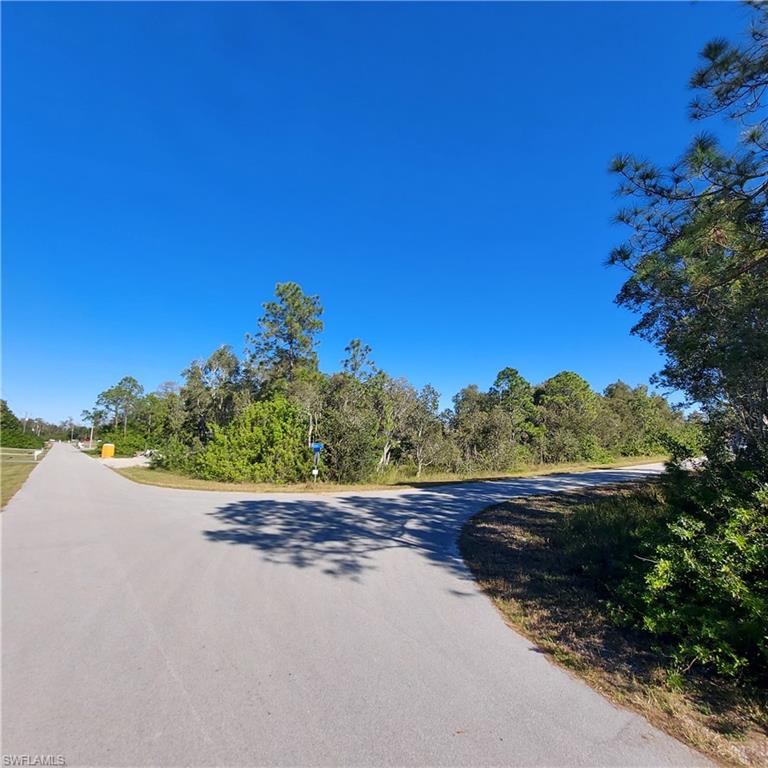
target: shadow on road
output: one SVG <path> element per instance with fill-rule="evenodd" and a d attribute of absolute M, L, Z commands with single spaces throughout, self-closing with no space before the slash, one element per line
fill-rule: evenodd
<path fill-rule="evenodd" d="M 419 553 L 435 565 L 448 569 L 463 578 L 469 578 L 456 544 L 463 522 L 471 515 L 492 504 L 499 503 L 513 496 L 547 493 L 565 488 L 577 488 L 602 483 L 626 482 L 643 476 L 637 470 L 616 470 L 577 474 L 454 485 L 387 496 L 377 495 L 346 495 L 327 498 L 240 500 L 225 504 L 211 513 L 220 525 L 203 533 L 210 542 L 247 546 L 261 553 L 265 560 L 298 568 L 317 568 L 326 575 L 359 580 L 366 570 L 374 568 L 374 555 L 387 549 L 406 548 Z"/>

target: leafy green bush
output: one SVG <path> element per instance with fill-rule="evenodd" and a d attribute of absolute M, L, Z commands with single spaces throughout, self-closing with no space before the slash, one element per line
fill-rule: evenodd
<path fill-rule="evenodd" d="M 272 399 L 251 404 L 233 421 L 225 427 L 212 426 L 213 437 L 193 459 L 193 473 L 204 479 L 237 482 L 295 482 L 308 479 L 311 471 L 311 455 L 306 443 L 306 426 L 301 415 L 295 407 L 283 397 L 279 396 Z"/>
<path fill-rule="evenodd" d="M 671 638 L 675 646 L 674 657 L 680 666 L 699 664 L 710 666 L 725 675 L 768 675 L 768 483 L 754 483 L 750 473 L 733 472 L 734 467 L 706 468 L 700 473 L 674 475 L 668 495 L 673 516 L 665 528 L 663 538 L 648 554 L 652 562 L 642 585 L 627 583 L 625 590 L 640 593 L 644 606 L 642 626 L 658 636 Z"/>
<path fill-rule="evenodd" d="M 338 482 L 349 483 L 364 481 L 373 474 L 379 456 L 378 417 L 374 398 L 365 383 L 343 372 L 329 378 L 324 394 L 323 413 L 318 430 L 318 437 L 326 446 L 321 459 L 323 476 Z"/>
<path fill-rule="evenodd" d="M 4 400 L 0 400 L 0 446 L 14 448 L 41 448 L 43 445 L 43 440 L 37 436 L 24 431 L 21 423 Z"/>
<path fill-rule="evenodd" d="M 181 440 L 175 437 L 171 437 L 157 452 L 152 455 L 150 465 L 154 468 L 159 468 L 177 472 L 188 473 L 192 472 L 194 455 L 196 452 L 195 447 L 199 452 L 200 446 L 197 442 L 191 447 Z"/>
<path fill-rule="evenodd" d="M 43 447 L 44 441 L 37 436 L 19 431 L 2 429 L 0 432 L 0 446 L 11 448 L 24 448 L 35 449 Z"/>
<path fill-rule="evenodd" d="M 119 430 L 105 432 L 101 434 L 102 443 L 111 443 L 115 445 L 115 456 L 131 457 L 151 447 L 148 443 L 147 438 L 139 432 L 129 429 L 125 434 Z"/>
<path fill-rule="evenodd" d="M 690 458 L 701 456 L 705 449 L 705 441 L 701 425 L 691 422 L 674 432 L 668 431 L 659 434 L 659 443 L 662 450 L 670 455 L 674 461 L 683 461 Z"/>
<path fill-rule="evenodd" d="M 757 482 L 752 473 L 740 471 L 733 465 L 710 465 L 699 471 L 689 472 L 673 468 L 662 485 L 623 492 L 578 506 L 564 522 L 556 541 L 574 568 L 606 592 L 612 602 L 614 618 L 654 634 L 668 651 L 675 665 L 681 670 L 697 665 L 727 676 L 766 677 L 768 658 L 768 484 Z"/>

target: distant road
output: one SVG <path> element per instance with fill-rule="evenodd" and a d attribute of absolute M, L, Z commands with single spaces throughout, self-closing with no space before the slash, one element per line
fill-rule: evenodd
<path fill-rule="evenodd" d="M 512 496 L 626 480 L 661 468 L 628 469 L 396 491 L 354 492 L 323 496 L 185 491 L 134 484 L 67 445 L 56 445 L 3 513 L 2 688 L 3 754 L 62 755 L 68 766 L 491 766 L 686 766 L 706 764 L 706 760 L 629 712 L 616 707 L 551 663 L 531 643 L 507 628 L 487 598 L 473 584 L 454 545 L 463 520 L 481 508 Z"/>

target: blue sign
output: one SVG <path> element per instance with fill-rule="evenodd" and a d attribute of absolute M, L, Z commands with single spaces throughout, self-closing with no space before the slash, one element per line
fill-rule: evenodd
<path fill-rule="evenodd" d="M 314 442 L 310 445 L 312 449 L 315 454 L 319 454 L 322 449 L 323 449 L 324 445 L 322 442 Z"/>

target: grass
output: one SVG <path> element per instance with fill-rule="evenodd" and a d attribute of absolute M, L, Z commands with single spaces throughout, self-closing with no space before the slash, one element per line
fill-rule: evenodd
<path fill-rule="evenodd" d="M 603 464 L 589 462 L 537 465 L 519 467 L 506 473 L 491 472 L 460 475 L 449 473 L 437 473 L 425 475 L 420 478 L 392 475 L 379 482 L 344 484 L 326 482 L 290 484 L 240 483 L 209 481 L 163 470 L 143 467 L 112 468 L 115 472 L 133 481 L 143 484 L 191 490 L 265 492 L 308 492 L 327 493 L 351 490 L 375 490 L 399 488 L 415 488 L 487 480 L 497 480 L 512 477 L 553 474 L 565 472 L 585 472 L 597 469 L 607 469 L 646 463 L 667 461 L 668 456 L 641 456 L 626 458 Z"/>
<path fill-rule="evenodd" d="M 467 522 L 460 538 L 461 551 L 470 569 L 510 626 L 533 641 L 545 654 L 618 704 L 642 713 L 650 722 L 725 765 L 768 766 L 768 708 L 765 692 L 741 687 L 732 681 L 693 675 L 683 677 L 666 669 L 664 655 L 646 634 L 617 626 L 610 621 L 605 588 L 583 571 L 584 546 L 567 538 L 577 536 L 580 525 L 586 547 L 589 535 L 617 530 L 610 519 L 597 520 L 596 528 L 583 528 L 591 510 L 604 511 L 614 500 L 617 507 L 653 514 L 651 507 L 655 491 L 652 482 L 521 498 L 488 508 Z"/>
<path fill-rule="evenodd" d="M 4 507 L 21 487 L 29 475 L 39 462 L 30 461 L 27 457 L 32 457 L 32 451 L 22 450 L 0 449 L 0 508 Z"/>

